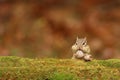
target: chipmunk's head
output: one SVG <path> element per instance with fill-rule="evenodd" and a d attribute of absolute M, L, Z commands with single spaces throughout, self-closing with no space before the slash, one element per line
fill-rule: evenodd
<path fill-rule="evenodd" d="M 84 51 L 84 50 L 86 47 L 87 45 L 88 47 L 86 37 L 84 38 L 78 38 L 77 36 L 75 44 L 72 46 L 72 50 L 75 51 L 79 50 Z"/>

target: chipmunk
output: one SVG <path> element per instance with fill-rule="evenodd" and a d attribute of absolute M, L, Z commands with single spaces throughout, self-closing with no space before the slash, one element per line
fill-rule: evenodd
<path fill-rule="evenodd" d="M 75 43 L 72 47 L 72 50 L 74 54 L 73 53 L 72 59 L 84 59 L 86 61 L 91 61 L 92 59 L 92 55 L 90 55 L 90 48 L 88 44 L 87 43 L 86 37 L 84 38 L 78 38 L 78 36 Z"/>

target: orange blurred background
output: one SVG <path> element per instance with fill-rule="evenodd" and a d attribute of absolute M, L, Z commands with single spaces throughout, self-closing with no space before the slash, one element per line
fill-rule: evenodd
<path fill-rule="evenodd" d="M 91 52 L 96 59 L 105 59 L 116 58 L 120 58 L 120 5 L 120 0 L 1 0 L 0 3 L 0 55 L 3 56 L 13 56 L 30 57 L 35 58 L 33 57 L 38 57 L 42 58 L 46 57 L 61 58 L 71 58 L 72 54 L 71 47 L 75 42 L 77 35 L 81 38 L 86 36 L 88 40 L 88 44 L 89 44 L 91 48 Z"/>

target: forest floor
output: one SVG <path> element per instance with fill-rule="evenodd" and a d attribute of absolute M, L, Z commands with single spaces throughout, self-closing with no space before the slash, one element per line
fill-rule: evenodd
<path fill-rule="evenodd" d="M 94 60 L 90 62 L 85 62 L 80 60 L 64 59 L 59 59 L 47 58 L 43 59 L 35 58 L 37 59 L 24 58 L 12 56 L 8 56 L 4 57 L 0 57 L 0 80 L 119 80 L 120 78 L 120 60 L 118 59 L 100 60 Z"/>

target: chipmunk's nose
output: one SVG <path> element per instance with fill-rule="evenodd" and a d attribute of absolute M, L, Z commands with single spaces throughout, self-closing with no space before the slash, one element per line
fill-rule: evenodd
<path fill-rule="evenodd" d="M 79 47 L 79 50 L 82 50 L 82 47 Z"/>

